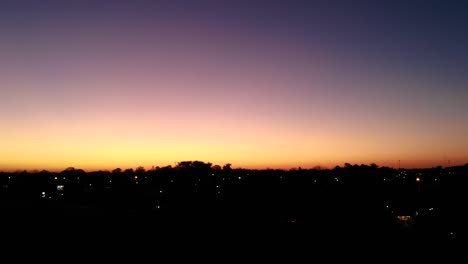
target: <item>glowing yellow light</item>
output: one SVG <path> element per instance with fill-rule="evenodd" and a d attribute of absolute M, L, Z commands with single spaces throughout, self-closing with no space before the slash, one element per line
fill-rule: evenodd
<path fill-rule="evenodd" d="M 420 182 L 421 180 L 418 176 L 416 179 L 416 182 Z"/>

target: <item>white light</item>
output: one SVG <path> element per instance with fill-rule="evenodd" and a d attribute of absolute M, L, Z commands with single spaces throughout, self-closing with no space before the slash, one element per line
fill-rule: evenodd
<path fill-rule="evenodd" d="M 386 207 L 388 210 L 389 206 L 389 205 L 387 205 Z"/>
<path fill-rule="evenodd" d="M 160 191 L 161 195 L 163 192 L 161 189 Z"/>
<path fill-rule="evenodd" d="M 335 181 L 338 182 L 339 181 L 338 178 L 335 178 Z"/>
<path fill-rule="evenodd" d="M 46 197 L 46 193 L 44 192 L 42 192 L 41 197 L 44 198 Z"/>
<path fill-rule="evenodd" d="M 241 177 L 239 175 L 238 179 L 241 180 Z"/>
<path fill-rule="evenodd" d="M 219 188 L 219 185 L 216 185 L 216 188 Z"/>
<path fill-rule="evenodd" d="M 172 183 L 175 181 L 171 180 L 171 184 Z"/>
<path fill-rule="evenodd" d="M 54 177 L 55 180 L 59 179 L 57 178 L 59 177 Z"/>
<path fill-rule="evenodd" d="M 156 209 L 160 209 L 160 206 L 158 205 L 157 204 Z"/>
<path fill-rule="evenodd" d="M 429 211 L 433 211 L 435 209 L 433 208 L 429 208 Z"/>
<path fill-rule="evenodd" d="M 64 191 L 64 185 L 57 185 L 56 189 L 58 190 L 56 191 Z"/>
<path fill-rule="evenodd" d="M 134 179 L 137 180 L 138 178 L 138 176 L 135 176 Z"/>

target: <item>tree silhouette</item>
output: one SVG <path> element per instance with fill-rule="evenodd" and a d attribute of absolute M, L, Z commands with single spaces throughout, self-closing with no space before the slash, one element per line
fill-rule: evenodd
<path fill-rule="evenodd" d="M 231 165 L 232 164 L 228 163 L 224 165 L 222 169 L 225 171 L 231 171 L 232 170 Z"/>

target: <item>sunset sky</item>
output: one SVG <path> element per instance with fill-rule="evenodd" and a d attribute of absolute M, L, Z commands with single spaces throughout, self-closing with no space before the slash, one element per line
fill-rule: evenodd
<path fill-rule="evenodd" d="M 346 163 L 376 163 L 381 166 L 402 167 L 422 167 L 457 165 L 468 164 L 468 6 L 460 1 L 94 1 L 19 1 L 0 1 L 0 170 L 36 169 L 61 170 L 70 166 L 87 170 L 174 165 L 177 161 L 198 160 L 219 164 L 232 163 L 234 167 L 255 168 L 332 167 Z"/>

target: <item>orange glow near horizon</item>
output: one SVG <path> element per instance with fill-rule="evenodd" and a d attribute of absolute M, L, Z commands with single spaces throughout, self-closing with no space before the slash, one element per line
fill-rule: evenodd
<path fill-rule="evenodd" d="M 33 19 L 38 12 L 31 12 L 30 23 L 18 23 L 19 13 L 14 13 L 11 21 L 0 28 L 3 37 L 0 46 L 0 171 L 29 170 L 45 170 L 60 171 L 70 166 L 87 170 L 165 166 L 188 160 L 198 160 L 219 165 L 231 163 L 234 168 L 311 168 L 318 166 L 329 168 L 346 163 L 397 167 L 400 159 L 402 168 L 417 168 L 452 165 L 468 164 L 468 79 L 465 73 L 468 65 L 457 65 L 464 55 L 442 59 L 440 46 L 424 47 L 439 42 L 445 37 L 410 45 L 411 36 L 398 38 L 385 31 L 367 32 L 367 26 L 379 26 L 375 23 L 356 24 L 354 30 L 345 30 L 361 19 L 340 20 L 338 16 L 286 16 L 279 19 L 281 8 L 267 16 L 242 20 L 242 14 L 232 16 L 229 24 L 225 15 L 211 21 L 209 17 L 219 13 L 209 10 L 193 17 L 185 14 L 156 16 L 141 19 L 137 12 L 131 16 L 126 8 L 114 16 L 99 13 L 96 17 L 84 19 L 88 13 L 72 8 L 70 16 L 51 10 Z M 460 44 L 459 35 L 446 43 Z M 437 55 L 423 53 L 437 50 Z"/>

